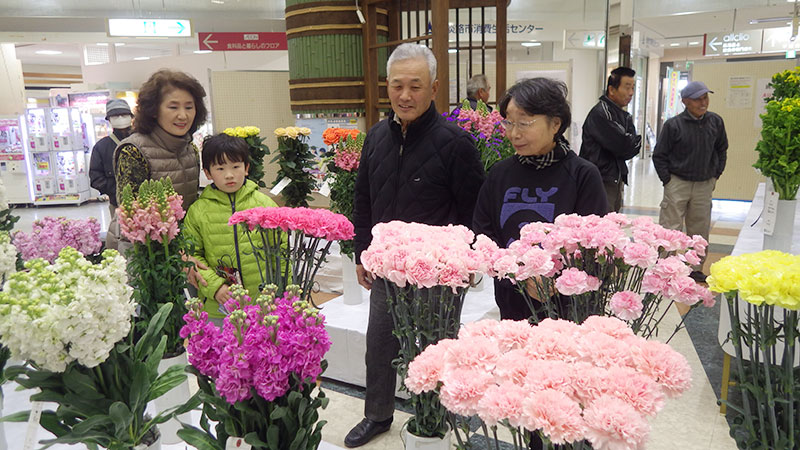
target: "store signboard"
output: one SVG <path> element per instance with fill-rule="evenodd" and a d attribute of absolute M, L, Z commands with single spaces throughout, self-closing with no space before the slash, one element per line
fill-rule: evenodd
<path fill-rule="evenodd" d="M 704 44 L 704 56 L 720 56 L 737 55 L 759 53 L 762 47 L 763 29 L 724 33 L 711 33 L 705 34 Z"/>
<path fill-rule="evenodd" d="M 604 49 L 606 36 L 604 31 L 571 30 L 565 30 L 564 32 L 563 49 Z"/>
<path fill-rule="evenodd" d="M 143 19 L 108 19 L 108 36 L 115 36 L 142 37 L 191 37 L 192 33 L 191 27 L 191 23 L 189 19 Z"/>
<path fill-rule="evenodd" d="M 257 51 L 280 50 L 288 50 L 286 33 L 282 32 L 254 32 L 250 33 L 244 32 L 198 32 L 199 50 L 222 51 Z"/>
<path fill-rule="evenodd" d="M 774 53 L 800 49 L 800 39 L 791 40 L 791 27 L 782 27 L 778 28 L 770 28 L 764 29 L 762 49 L 762 53 Z"/>

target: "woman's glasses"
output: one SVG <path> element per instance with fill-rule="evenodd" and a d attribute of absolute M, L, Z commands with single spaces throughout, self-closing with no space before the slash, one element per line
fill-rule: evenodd
<path fill-rule="evenodd" d="M 526 122 L 518 121 L 520 122 L 515 122 L 505 119 L 500 122 L 506 130 L 510 130 L 516 126 L 519 130 L 524 131 L 530 128 L 538 119 L 534 119 L 530 121 Z"/>

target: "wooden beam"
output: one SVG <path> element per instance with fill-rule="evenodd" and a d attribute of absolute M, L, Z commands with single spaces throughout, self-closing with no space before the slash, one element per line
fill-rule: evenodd
<path fill-rule="evenodd" d="M 450 0 L 433 0 L 431 7 L 431 18 L 433 41 L 433 53 L 437 61 L 437 68 L 438 90 L 435 96 L 435 102 L 438 113 L 449 111 L 449 60 L 448 53 L 449 41 L 448 43 L 449 31 L 448 17 Z"/>
<path fill-rule="evenodd" d="M 377 8 L 376 4 L 366 4 L 366 22 L 362 26 L 363 31 L 362 34 L 365 83 L 365 117 L 367 128 L 370 128 L 378 122 L 378 77 L 377 56 L 378 52 L 376 47 L 377 41 Z"/>
<path fill-rule="evenodd" d="M 506 83 L 507 73 L 507 37 L 506 33 L 507 25 L 507 5 L 506 0 L 496 0 L 496 60 L 495 62 L 496 66 L 495 95 L 495 99 L 500 99 L 507 89 Z"/>
<path fill-rule="evenodd" d="M 399 44 L 410 42 L 417 42 L 426 40 L 432 38 L 432 34 L 424 34 L 426 35 L 419 36 L 403 39 L 394 40 L 384 43 L 379 43 L 374 46 L 374 48 L 380 48 L 401 45 Z"/>

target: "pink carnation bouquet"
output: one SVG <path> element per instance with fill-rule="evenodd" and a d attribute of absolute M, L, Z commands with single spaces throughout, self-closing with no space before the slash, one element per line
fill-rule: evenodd
<path fill-rule="evenodd" d="M 325 167 L 325 180 L 330 188 L 330 198 L 331 210 L 352 220 L 355 185 L 362 150 L 367 134 L 355 129 L 327 128 L 323 134 L 323 140 L 330 148 L 323 163 Z M 339 242 L 341 253 L 348 256 L 352 259 L 354 254 L 354 245 L 352 240 L 344 240 Z"/>
<path fill-rule="evenodd" d="M 48 217 L 34 221 L 30 234 L 19 230 L 12 235 L 12 241 L 25 261 L 36 258 L 43 258 L 52 264 L 61 250 L 66 247 L 72 247 L 85 256 L 97 254 L 103 246 L 99 237 L 100 225 L 96 218 L 78 219 L 69 219 L 62 217 Z"/>
<path fill-rule="evenodd" d="M 277 207 L 260 207 L 234 213 L 229 220 L 229 225 L 234 226 L 240 224 L 247 227 L 248 231 L 247 235 L 259 264 L 263 285 L 274 284 L 281 290 L 292 284 L 300 286 L 302 300 L 310 300 L 310 295 L 316 273 L 329 251 L 333 241 L 353 239 L 354 233 L 353 225 L 345 216 L 323 209 Z"/>
<path fill-rule="evenodd" d="M 321 426 L 316 409 L 327 404 L 324 393 L 316 389 L 316 383 L 325 367 L 324 355 L 332 346 L 324 325 L 324 316 L 308 302 L 299 299 L 299 286 L 290 286 L 278 297 L 276 285 L 268 285 L 256 299 L 251 298 L 241 286 L 235 285 L 231 287 L 232 296 L 224 306 L 227 311 L 222 330 L 209 321 L 201 300 L 195 298 L 187 302 L 188 313 L 184 315 L 185 324 L 181 330 L 181 337 L 187 339 L 188 360 L 198 378 L 204 409 L 204 430 L 187 426 L 181 433 L 199 438 L 209 437 L 224 444 L 229 436 L 254 436 L 262 442 L 291 443 L 301 436 L 309 442 L 304 448 L 316 448 L 321 439 Z M 217 421 L 215 438 L 209 429 L 207 418 Z"/>
<path fill-rule="evenodd" d="M 503 321 L 485 320 L 465 325 L 455 339 L 445 339 L 429 347 L 409 364 L 405 384 L 413 393 L 439 392 L 439 398 L 448 411 L 460 416 L 477 416 L 490 428 L 505 426 L 513 434 L 515 450 L 527 448 L 528 432 L 539 433 L 546 448 L 573 449 L 585 448 L 586 441 L 596 450 L 632 450 L 645 448 L 650 427 L 646 418 L 655 416 L 662 408 L 666 398 L 680 395 L 691 387 L 691 371 L 685 358 L 665 344 L 638 337 L 624 322 L 612 317 L 591 316 L 580 325 L 564 320 L 545 319 L 536 326 L 531 326 L 525 321 Z M 469 427 L 454 425 L 459 446 L 469 439 Z M 495 448 L 486 432 L 487 448 Z"/>
<path fill-rule="evenodd" d="M 595 216 L 561 215 L 552 223 L 531 223 L 520 229 L 520 238 L 504 249 L 485 239 L 479 249 L 493 262 L 489 270 L 490 275 L 509 279 L 518 284 L 531 309 L 534 322 L 538 314 L 581 322 L 590 315 L 612 315 L 629 322 L 635 333 L 648 337 L 653 334 L 668 308 L 661 305 L 662 299 L 690 306 L 713 306 L 714 298 L 710 291 L 690 278 L 691 266 L 699 263 L 708 243 L 700 236 L 690 237 L 680 231 L 665 229 L 646 216 L 631 220 L 622 214 L 612 213 L 602 217 Z M 541 303 L 535 299 L 551 299 Z"/>
<path fill-rule="evenodd" d="M 465 226 L 431 226 L 422 224 L 393 221 L 376 225 L 372 231 L 373 239 L 368 249 L 360 255 L 364 268 L 381 279 L 375 282 L 385 284 L 387 291 L 387 301 L 394 324 L 394 332 L 400 341 L 400 362 L 397 369 L 402 378 L 405 374 L 409 362 L 427 347 L 443 339 L 455 337 L 459 327 L 462 304 L 473 276 L 486 270 L 486 263 L 481 253 L 471 246 L 476 236 Z M 408 425 L 408 432 L 423 437 L 444 436 L 447 427 L 446 412 L 439 403 L 436 391 L 411 395 L 414 415 Z"/>

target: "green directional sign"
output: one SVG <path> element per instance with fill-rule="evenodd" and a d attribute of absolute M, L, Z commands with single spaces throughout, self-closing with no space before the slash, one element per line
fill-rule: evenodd
<path fill-rule="evenodd" d="M 140 37 L 192 37 L 191 22 L 189 19 L 108 19 L 108 36 L 115 36 Z"/>

